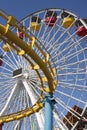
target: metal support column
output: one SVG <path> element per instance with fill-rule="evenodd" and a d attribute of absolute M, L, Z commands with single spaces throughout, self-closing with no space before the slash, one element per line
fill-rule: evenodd
<path fill-rule="evenodd" d="M 53 94 L 49 94 L 48 96 L 45 96 L 45 123 L 44 130 L 52 130 L 53 128 L 53 104 L 54 106 Z"/>

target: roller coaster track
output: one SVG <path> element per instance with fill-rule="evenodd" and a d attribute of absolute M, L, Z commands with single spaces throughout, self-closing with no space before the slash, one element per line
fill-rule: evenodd
<path fill-rule="evenodd" d="M 56 88 L 57 81 L 56 74 L 56 70 L 55 65 L 53 66 L 52 58 L 51 57 L 46 50 L 45 48 L 43 51 L 43 46 L 42 46 L 37 38 L 30 32 L 27 33 L 26 29 L 21 28 L 21 24 L 12 16 L 10 16 L 6 15 L 3 11 L 0 11 L 0 16 L 6 20 L 8 22 L 5 25 L 1 24 L 0 25 L 0 39 L 6 42 L 13 48 L 17 51 L 15 52 L 22 53 L 23 51 L 23 55 L 22 56 L 26 57 L 25 58 L 30 64 L 32 68 L 33 69 L 37 72 L 39 79 L 40 80 L 42 85 L 41 87 L 41 91 L 42 91 L 40 99 L 31 107 L 23 110 L 16 113 L 8 114 L 10 115 L 5 115 L 0 117 L 0 123 L 9 122 L 14 120 L 18 120 L 19 119 L 30 115 L 34 113 L 39 111 L 44 105 L 44 103 L 39 100 L 43 98 L 43 94 L 42 94 L 44 91 L 48 93 L 53 93 Z M 30 42 L 28 44 L 24 41 L 19 38 L 16 34 L 16 33 L 13 32 L 11 28 L 13 28 L 20 29 L 25 35 L 28 38 Z M 36 47 L 42 55 L 43 58 L 44 56 L 44 59 L 42 58 L 35 52 L 34 47 Z M 38 71 L 38 69 L 42 69 L 41 70 L 44 74 L 44 80 L 41 76 Z M 48 86 L 46 87 L 44 87 L 44 81 L 45 79 L 48 84 Z M 30 56 L 30 60 L 29 58 Z"/>

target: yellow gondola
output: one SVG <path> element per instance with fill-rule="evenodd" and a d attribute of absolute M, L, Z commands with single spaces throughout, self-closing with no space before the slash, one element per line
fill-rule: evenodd
<path fill-rule="evenodd" d="M 63 27 L 67 29 L 68 28 L 73 26 L 74 24 L 74 18 L 72 17 L 65 17 L 62 21 L 62 23 Z"/>
<path fill-rule="evenodd" d="M 62 23 L 63 27 L 67 29 L 68 28 L 73 26 L 74 24 L 74 20 L 75 20 L 73 16 L 74 15 L 72 15 L 67 12 L 63 11 L 62 15 L 61 13 Z"/>
<path fill-rule="evenodd" d="M 3 46 L 3 50 L 6 52 L 10 52 L 12 49 L 12 47 L 7 43 L 6 42 Z"/>
<path fill-rule="evenodd" d="M 40 23 L 41 23 L 41 19 L 39 17 L 35 16 L 34 15 L 31 19 L 30 29 L 34 31 L 35 29 L 35 31 L 39 31 L 41 26 Z"/>

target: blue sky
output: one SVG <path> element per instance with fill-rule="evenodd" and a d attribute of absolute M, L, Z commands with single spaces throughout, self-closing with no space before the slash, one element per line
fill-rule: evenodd
<path fill-rule="evenodd" d="M 4 10 L 8 13 L 14 16 L 19 20 L 20 20 L 29 14 L 33 12 L 37 11 L 41 9 L 48 8 L 64 8 L 70 10 L 74 13 L 81 17 L 86 18 L 87 16 L 87 0 L 0 0 L 0 8 Z"/>

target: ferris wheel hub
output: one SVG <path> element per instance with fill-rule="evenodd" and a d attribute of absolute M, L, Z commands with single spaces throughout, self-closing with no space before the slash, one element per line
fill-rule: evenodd
<path fill-rule="evenodd" d="M 19 81 L 21 80 L 22 82 L 23 79 L 28 80 L 28 81 L 34 77 L 35 77 L 35 74 L 37 78 L 39 76 L 36 75 L 36 71 L 30 68 L 28 69 L 24 68 L 26 69 L 23 68 L 19 68 L 21 69 L 17 69 L 13 71 L 13 77 L 11 78 L 16 79 Z"/>

